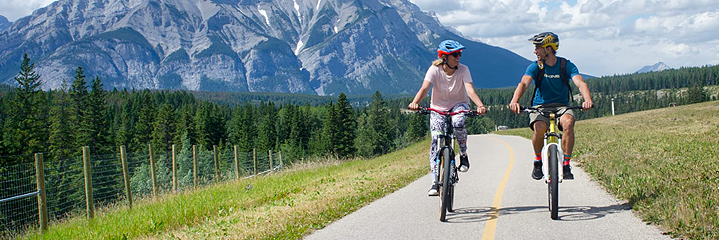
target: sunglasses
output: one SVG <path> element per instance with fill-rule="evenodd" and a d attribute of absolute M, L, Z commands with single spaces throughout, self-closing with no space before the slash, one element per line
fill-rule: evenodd
<path fill-rule="evenodd" d="M 449 55 L 451 55 L 456 58 L 460 57 L 462 56 L 462 52 L 460 51 L 456 52 L 454 52 Z"/>

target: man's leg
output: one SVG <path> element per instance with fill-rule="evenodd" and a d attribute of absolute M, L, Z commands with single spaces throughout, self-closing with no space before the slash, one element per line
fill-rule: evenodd
<path fill-rule="evenodd" d="M 542 179 L 543 175 L 542 169 L 541 154 L 540 156 L 544 143 L 544 134 L 548 126 L 546 122 L 542 121 L 535 121 L 533 124 L 534 133 L 532 137 L 532 142 L 535 153 L 534 167 L 531 175 L 533 179 L 538 180 Z"/>
<path fill-rule="evenodd" d="M 532 137 L 532 141 L 533 147 L 535 152 L 541 152 L 542 149 L 544 144 L 544 134 L 546 131 L 548 126 L 546 122 L 541 121 L 537 121 L 533 123 L 534 127 L 534 133 Z"/>
<path fill-rule="evenodd" d="M 563 161 L 563 165 L 564 179 L 575 179 L 571 171 L 570 161 L 571 159 L 575 138 L 574 133 L 574 117 L 569 114 L 564 114 L 560 119 L 560 123 L 563 129 L 562 148 L 564 152 Z"/>

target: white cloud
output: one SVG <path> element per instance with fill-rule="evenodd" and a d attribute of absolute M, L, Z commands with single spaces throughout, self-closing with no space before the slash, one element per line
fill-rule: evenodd
<path fill-rule="evenodd" d="M 434 0 L 410 0 L 425 10 L 434 10 L 442 24 L 453 27 L 469 37 L 490 44 L 506 48 L 530 60 L 535 58 L 532 53 L 532 46 L 528 44 L 526 39 L 539 32 L 552 31 L 560 36 L 560 46 L 559 55 L 565 56 L 577 64 L 582 72 L 599 76 L 634 72 L 643 66 L 662 61 L 675 68 L 683 66 L 697 66 L 719 63 L 719 3 L 715 0 L 574 0 L 567 1 L 547 0 L 458 0 L 448 4 Z"/>
<path fill-rule="evenodd" d="M 6 17 L 9 21 L 13 22 L 22 17 L 30 15 L 34 10 L 44 7 L 55 1 L 56 0 L 3 0 L 2 6 L 0 9 L 0 14 Z"/>

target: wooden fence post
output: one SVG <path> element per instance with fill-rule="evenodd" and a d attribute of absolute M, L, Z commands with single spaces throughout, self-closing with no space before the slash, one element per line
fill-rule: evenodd
<path fill-rule="evenodd" d="M 216 174 L 216 180 L 219 181 L 220 179 L 220 174 L 219 163 L 217 147 L 216 145 L 213 145 L 213 153 L 214 163 Z"/>
<path fill-rule="evenodd" d="M 148 148 L 150 164 L 150 169 L 152 181 L 152 186 L 153 196 L 157 196 L 158 194 L 157 184 L 156 169 L 154 158 L 154 153 L 153 148 L 151 142 L 149 145 L 148 143 Z"/>
<path fill-rule="evenodd" d="M 253 148 L 253 175 L 257 175 L 258 171 L 257 170 L 257 163 L 256 154 L 256 150 L 257 149 Z"/>
<path fill-rule="evenodd" d="M 273 163 L 272 154 L 272 150 L 268 150 L 269 164 L 269 168 L 271 172 L 273 169 Z"/>
<path fill-rule="evenodd" d="M 197 188 L 198 186 L 198 175 L 197 156 L 197 149 L 196 145 L 193 145 L 192 147 L 193 161 L 193 171 L 194 187 Z"/>
<path fill-rule="evenodd" d="M 239 165 L 238 146 L 236 145 L 233 146 L 234 151 L 234 155 L 235 175 L 236 179 L 239 179 Z"/>
<path fill-rule="evenodd" d="M 172 144 L 172 180 L 173 192 L 177 192 L 177 184 L 176 165 L 176 148 L 175 144 Z"/>
<path fill-rule="evenodd" d="M 37 183 L 38 195 L 38 206 L 39 222 L 41 233 L 45 233 L 48 228 L 47 205 L 46 199 L 45 184 L 44 170 L 43 153 L 36 153 L 35 156 L 36 178 Z"/>
<path fill-rule="evenodd" d="M 90 155 L 90 151 L 89 146 L 85 146 L 82 148 L 84 168 L 83 166 L 85 181 L 85 192 L 86 198 L 87 212 L 88 218 L 92 219 L 94 216 L 94 208 L 92 186 L 91 174 Z"/>
<path fill-rule="evenodd" d="M 126 148 L 123 144 L 121 147 L 120 145 L 120 154 L 123 172 L 124 183 L 125 187 L 125 191 L 129 206 L 130 210 L 132 207 L 132 195 L 130 183 L 129 171 L 126 153 Z"/>
<path fill-rule="evenodd" d="M 282 157 L 281 151 L 279 151 L 278 154 L 279 154 L 280 166 L 283 167 L 284 167 Z"/>

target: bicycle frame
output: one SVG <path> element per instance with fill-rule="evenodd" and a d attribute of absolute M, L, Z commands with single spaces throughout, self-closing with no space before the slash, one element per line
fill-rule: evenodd
<path fill-rule="evenodd" d="M 444 122 L 444 132 L 439 135 L 440 143 L 437 144 L 441 147 L 438 150 L 439 156 L 437 160 L 440 161 L 439 164 L 442 164 L 444 150 L 449 149 L 450 155 L 447 159 L 451 159 L 451 162 L 455 169 L 456 172 L 455 156 L 455 152 L 453 146 L 453 141 L 455 138 L 453 131 L 452 116 L 459 114 L 464 114 L 467 116 L 474 116 L 474 112 L 468 110 L 464 110 L 453 112 L 443 111 L 431 108 L 423 108 L 418 112 L 424 114 L 428 114 L 431 112 L 435 112 L 446 117 L 447 121 Z M 437 183 L 441 181 L 441 179 L 437 179 Z M 457 179 L 451 179 L 454 180 L 459 180 Z M 441 178 L 440 176 L 437 177 Z M 454 184 L 454 182 L 451 183 Z"/>
<path fill-rule="evenodd" d="M 453 212 L 452 208 L 454 195 L 454 186 L 459 180 L 457 172 L 457 168 L 455 158 L 455 152 L 453 148 L 453 140 L 455 136 L 453 132 L 452 116 L 459 114 L 465 114 L 465 116 L 474 116 L 474 112 L 467 110 L 463 110 L 455 112 L 447 112 L 429 108 L 422 108 L 418 113 L 428 114 L 433 111 L 445 117 L 444 130 L 439 136 L 439 141 L 438 145 L 440 146 L 437 159 L 438 173 L 435 180 L 440 186 L 440 202 L 439 206 L 440 218 L 442 222 L 446 221 L 446 212 Z"/>
<path fill-rule="evenodd" d="M 563 150 L 561 144 L 562 135 L 559 131 L 557 121 L 559 117 L 566 113 L 567 110 L 574 109 L 580 109 L 580 107 L 568 107 L 563 110 L 554 109 L 550 111 L 546 111 L 542 108 L 520 108 L 527 112 L 536 112 L 548 118 L 549 118 L 549 125 L 544 135 L 544 145 L 541 151 L 542 159 L 542 170 L 544 174 L 544 180 L 548 187 L 548 204 L 552 219 L 558 219 L 559 184 L 564 178 L 563 173 L 560 169 L 562 165 Z"/>
<path fill-rule="evenodd" d="M 549 113 L 550 123 L 544 136 L 544 145 L 541 152 L 543 167 L 544 179 L 547 184 L 551 180 L 547 177 L 549 176 L 549 151 L 550 146 L 555 145 L 558 151 L 558 155 L 559 157 L 563 156 L 563 150 L 561 144 L 562 135 L 559 131 L 557 123 L 557 114 L 553 112 Z M 559 183 L 561 183 L 563 179 L 563 171 L 558 171 L 559 176 L 558 179 Z M 558 161 L 557 166 L 562 166 Z"/>

